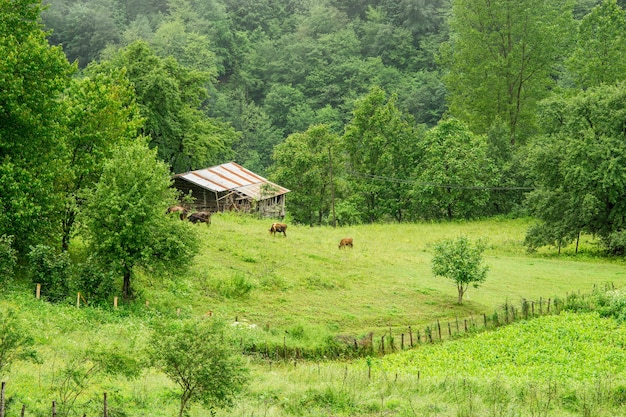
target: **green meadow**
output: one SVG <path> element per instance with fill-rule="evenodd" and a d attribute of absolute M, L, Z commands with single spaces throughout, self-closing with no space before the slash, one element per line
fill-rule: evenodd
<path fill-rule="evenodd" d="M 381 336 L 390 330 L 396 334 L 410 326 L 417 329 L 440 322 L 492 314 L 506 303 L 519 305 L 522 300 L 555 299 L 609 285 L 620 289 L 626 282 L 624 260 L 604 257 L 591 238 L 582 239 L 577 255 L 572 247 L 563 248 L 559 256 L 553 247 L 529 255 L 522 243 L 529 219 L 497 219 L 452 223 L 365 225 L 338 228 L 289 225 L 286 238 L 268 233 L 271 221 L 230 214 L 214 215 L 212 224 L 196 227 L 202 238 L 201 249 L 185 275 L 155 276 L 140 270 L 133 283 L 139 297 L 133 303 L 102 307 L 76 306 L 76 295 L 68 295 L 68 302 L 57 306 L 35 299 L 33 285 L 24 283 L 6 288 L 0 306 L 14 308 L 36 340 L 40 363 L 17 362 L 7 375 L 8 416 L 18 415 L 23 404 L 27 415 L 50 415 L 51 401 L 65 401 L 69 415 L 102 415 L 102 393 L 108 392 L 109 416 L 172 416 L 178 412 L 174 386 L 165 376 L 147 368 L 135 379 L 102 375 L 86 381 L 80 392 L 69 383 L 72 369 L 78 375 L 84 368 L 82 352 L 95 346 L 126 352 L 141 362 L 152 325 L 158 321 L 217 317 L 240 324 L 233 327 L 242 346 L 268 344 L 295 346 L 308 349 L 327 344 L 340 334 L 358 338 L 370 332 Z M 351 360 L 331 360 L 322 356 L 311 359 L 273 359 L 251 354 L 245 357 L 251 372 L 250 383 L 232 409 L 219 411 L 218 416 L 620 416 L 626 403 L 626 331 L 621 323 L 594 313 L 564 313 L 541 317 L 439 343 L 426 344 L 383 356 L 378 354 Z M 456 288 L 451 281 L 433 276 L 429 266 L 434 242 L 462 235 L 488 242 L 484 260 L 490 269 L 485 284 L 469 290 L 462 306 L 457 304 Z M 342 237 L 353 237 L 354 248 L 338 249 Z M 193 407 L 191 416 L 210 415 L 200 407 Z"/>

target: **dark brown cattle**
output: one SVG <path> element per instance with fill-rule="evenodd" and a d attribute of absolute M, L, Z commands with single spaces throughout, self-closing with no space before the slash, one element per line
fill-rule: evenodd
<path fill-rule="evenodd" d="M 339 245 L 339 249 L 347 247 L 353 248 L 353 238 L 342 238 Z"/>
<path fill-rule="evenodd" d="M 179 215 L 181 220 L 185 220 L 186 216 L 187 218 L 188 211 L 185 207 L 181 206 L 172 206 L 167 209 L 166 214 L 174 213 L 178 213 Z"/>
<path fill-rule="evenodd" d="M 277 232 L 279 233 L 283 233 L 285 238 L 286 237 L 286 233 L 287 225 L 282 223 L 273 223 L 268 231 L 275 236 Z"/>
<path fill-rule="evenodd" d="M 191 222 L 195 224 L 198 223 L 205 223 L 210 224 L 211 222 L 211 213 L 209 212 L 203 211 L 201 212 L 197 212 L 190 215 L 188 219 Z"/>

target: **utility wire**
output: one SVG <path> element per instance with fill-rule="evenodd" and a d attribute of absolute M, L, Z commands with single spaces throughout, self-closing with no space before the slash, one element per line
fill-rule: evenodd
<path fill-rule="evenodd" d="M 420 186 L 436 188 L 449 188 L 456 189 L 479 190 L 523 190 L 528 191 L 537 189 L 535 187 L 521 186 L 470 186 L 455 184 L 443 184 L 427 182 L 419 182 L 415 180 L 395 178 L 358 172 L 356 171 L 348 171 L 349 175 L 356 177 L 369 179 L 384 182 L 415 184 Z"/>

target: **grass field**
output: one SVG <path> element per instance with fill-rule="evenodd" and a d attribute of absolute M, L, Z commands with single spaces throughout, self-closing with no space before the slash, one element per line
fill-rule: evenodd
<path fill-rule="evenodd" d="M 358 335 L 411 325 L 416 328 L 440 320 L 489 314 L 504 303 L 566 295 L 572 292 L 585 292 L 609 282 L 619 288 L 626 283 L 624 260 L 602 258 L 591 240 L 583 240 L 578 254 L 568 247 L 557 257 L 555 248 L 528 255 L 522 243 L 529 220 L 490 220 L 441 224 L 367 225 L 341 228 L 289 226 L 286 238 L 268 234 L 270 222 L 233 215 L 214 215 L 212 226 L 198 225 L 203 245 L 189 272 L 182 276 L 156 277 L 142 272 L 133 283 L 141 298 L 133 305 L 120 305 L 119 309 L 46 304 L 33 298 L 34 289 L 8 288 L 0 300 L 0 308 L 14 307 L 35 337 L 42 363 L 17 363 L 6 376 L 10 415 L 18 415 L 21 403 L 34 415 L 48 415 L 51 400 L 59 397 L 64 375 L 73 365 L 80 369 L 80 354 L 93 345 L 130 352 L 140 359 L 153 322 L 205 316 L 208 312 L 228 320 L 257 325 L 255 329 L 241 329 L 242 337 L 311 345 L 338 334 Z M 247 359 L 251 370 L 251 384 L 232 410 L 218 412 L 219 416 L 523 416 L 620 416 L 626 402 L 625 331 L 621 323 L 592 314 L 580 315 L 563 314 L 520 323 L 491 332 L 390 355 L 342 362 L 319 360 L 299 362 Z M 102 391 L 109 392 L 110 416 L 175 416 L 178 404 L 172 393 L 173 386 L 163 375 L 147 370 L 137 380 L 102 376 L 91 382 L 76 401 L 75 415 L 100 415 Z M 436 241 L 461 235 L 485 239 L 489 246 L 483 257 L 490 268 L 486 283 L 477 289 L 471 288 L 462 306 L 457 305 L 456 286 L 444 279 L 433 277 L 430 271 L 431 248 Z M 339 239 L 353 236 L 355 248 L 338 250 Z M 191 411 L 193 417 L 209 415 L 198 406 Z"/>
<path fill-rule="evenodd" d="M 555 249 L 532 255 L 527 254 L 522 242 L 529 220 L 495 220 L 454 223 L 370 225 L 341 228 L 289 226 L 287 238 L 269 235 L 269 222 L 227 215 L 215 217 L 212 226 L 201 228 L 203 247 L 188 277 L 180 282 L 172 282 L 164 288 L 175 295 L 175 303 L 192 315 L 202 315 L 208 311 L 267 327 L 287 329 L 291 327 L 318 325 L 336 332 L 359 334 L 391 326 L 424 325 L 438 319 L 445 320 L 491 312 L 506 301 L 518 303 L 522 298 L 534 299 L 562 296 L 571 291 L 590 291 L 594 285 L 602 285 L 608 282 L 620 287 L 626 283 L 626 272 L 623 262 L 595 257 L 596 247 L 584 241 L 577 256 L 572 255 L 569 249 L 557 257 Z M 490 270 L 484 286 L 469 289 L 462 307 L 457 304 L 456 288 L 451 281 L 432 275 L 430 263 L 432 245 L 439 240 L 465 235 L 473 239 L 484 238 L 489 245 L 483 257 Z M 146 298 L 153 297 L 161 283 L 144 281 Z M 354 237 L 354 249 L 338 249 L 339 240 L 346 236 Z M 157 299 L 172 299 L 161 293 Z"/>

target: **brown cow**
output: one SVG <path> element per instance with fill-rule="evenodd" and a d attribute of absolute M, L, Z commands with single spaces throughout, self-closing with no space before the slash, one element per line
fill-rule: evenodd
<path fill-rule="evenodd" d="M 268 231 L 275 236 L 277 232 L 280 233 L 282 232 L 284 235 L 284 237 L 286 237 L 286 233 L 287 225 L 282 223 L 273 223 Z"/>
<path fill-rule="evenodd" d="M 351 248 L 353 248 L 353 238 L 342 238 L 339 245 L 339 249 L 344 248 L 348 246 Z"/>
<path fill-rule="evenodd" d="M 211 224 L 211 213 L 207 211 L 202 211 L 200 212 L 196 212 L 190 215 L 188 219 L 190 221 L 195 224 L 198 223 L 204 223 Z"/>
<path fill-rule="evenodd" d="M 180 218 L 181 220 L 185 220 L 187 216 L 188 212 L 188 211 L 185 207 L 178 205 L 180 206 L 173 206 L 168 208 L 166 212 L 166 214 L 175 213 L 179 213 Z"/>

